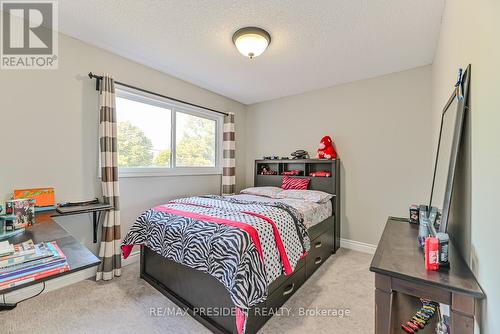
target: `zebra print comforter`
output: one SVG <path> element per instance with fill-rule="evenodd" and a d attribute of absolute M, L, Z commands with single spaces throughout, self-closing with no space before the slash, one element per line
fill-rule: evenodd
<path fill-rule="evenodd" d="M 209 274 L 222 283 L 228 291 L 236 307 L 244 313 L 250 308 L 267 299 L 267 286 L 282 274 L 288 275 L 293 272 L 298 262 L 309 250 L 310 242 L 302 215 L 291 206 L 281 203 L 265 203 L 239 200 L 220 196 L 203 196 L 178 199 L 144 212 L 133 225 L 122 242 L 122 250 L 126 258 L 129 254 L 133 245 L 144 245 L 166 258 Z"/>

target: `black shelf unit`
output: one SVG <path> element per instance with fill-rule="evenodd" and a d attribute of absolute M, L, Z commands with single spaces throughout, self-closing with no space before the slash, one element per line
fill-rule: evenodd
<path fill-rule="evenodd" d="M 101 220 L 101 216 L 103 212 L 108 212 L 113 209 L 113 205 L 102 203 L 93 205 L 83 206 L 66 207 L 64 212 L 59 211 L 56 209 L 50 217 L 60 217 L 74 215 L 82 214 L 91 213 L 93 222 L 92 226 L 93 228 L 93 243 L 97 243 L 98 226 Z"/>

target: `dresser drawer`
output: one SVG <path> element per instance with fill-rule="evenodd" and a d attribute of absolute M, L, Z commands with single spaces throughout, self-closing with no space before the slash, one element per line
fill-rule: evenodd
<path fill-rule="evenodd" d="M 296 292 L 301 285 L 305 282 L 306 278 L 306 270 L 305 266 L 300 267 L 292 275 L 285 280 L 283 284 L 282 284 L 269 295 L 266 301 L 266 307 L 269 309 L 276 309 L 280 307 L 288 298 Z"/>
<path fill-rule="evenodd" d="M 311 241 L 311 248 L 309 253 L 306 258 L 306 274 L 308 278 L 313 274 L 316 269 L 320 267 L 323 262 L 332 254 L 334 240 L 332 231 L 327 231 L 319 236 L 315 239 Z"/>

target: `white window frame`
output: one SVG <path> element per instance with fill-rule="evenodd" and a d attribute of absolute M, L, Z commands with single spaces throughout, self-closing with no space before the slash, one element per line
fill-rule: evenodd
<path fill-rule="evenodd" d="M 161 97 L 124 86 L 117 85 L 115 89 L 115 96 L 168 109 L 171 111 L 171 152 L 170 167 L 119 167 L 118 170 L 119 177 L 147 177 L 197 175 L 222 175 L 222 159 L 223 153 L 222 148 L 224 115 L 216 113 Z M 212 120 L 216 122 L 215 137 L 215 167 L 177 167 L 175 163 L 176 155 L 176 115 L 177 111 L 183 113 Z"/>

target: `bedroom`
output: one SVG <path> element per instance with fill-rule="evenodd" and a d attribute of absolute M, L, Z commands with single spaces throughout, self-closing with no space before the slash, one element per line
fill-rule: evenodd
<path fill-rule="evenodd" d="M 69 266 L 70 273 L 10 290 L 0 302 L 18 307 L 0 312 L 0 333 L 135 332 L 211 333 L 218 329 L 205 309 L 187 310 L 141 275 L 141 246 L 134 247 L 127 259 L 120 257 L 121 246 L 135 222 L 146 210 L 167 204 L 171 214 L 182 198 L 238 192 L 254 186 L 281 186 L 282 176 L 258 175 L 264 165 L 279 173 L 299 169 L 299 178 L 311 179 L 309 188 L 336 195 L 323 201 L 334 220 L 324 226 L 330 237 L 322 243 L 332 249 L 309 274 L 307 260 L 289 252 L 287 239 L 276 261 L 290 257 L 292 275 L 304 268 L 304 279 L 294 285 L 281 276 L 261 293 L 271 295 L 276 286 L 290 292 L 274 316 L 243 317 L 251 334 L 253 326 L 261 333 L 318 331 L 343 333 L 380 332 L 379 324 L 390 326 L 397 315 L 376 325 L 375 276 L 370 268 L 389 216 L 408 218 L 410 204 L 429 204 L 442 110 L 456 83 L 459 68 L 469 68 L 470 90 L 455 178 L 458 205 L 451 206 L 464 231 L 448 231 L 485 296 L 474 303 L 473 330 L 483 333 L 494 333 L 493 317 L 499 310 L 498 271 L 495 214 L 499 177 L 494 143 L 499 141 L 497 87 L 500 25 L 495 18 L 500 6 L 494 1 L 403 1 L 375 0 L 298 2 L 294 1 L 133 1 L 99 0 L 80 2 L 64 0 L 47 2 L 53 15 L 44 16 L 46 8 L 31 8 L 28 1 L 2 2 L 1 135 L 4 151 L 0 172 L 0 204 L 5 208 L 15 189 L 55 188 L 55 203 L 95 199 L 104 200 L 102 190 L 116 192 L 110 184 L 119 184 L 119 226 L 115 227 L 106 210 L 95 228 L 93 213 L 52 217 L 49 222 L 94 262 L 109 258 L 100 266 Z M 100 128 L 100 111 L 114 100 L 117 122 L 101 129 L 117 134 L 118 154 L 100 153 Z M 232 38 L 236 31 L 253 26 L 267 48 L 252 60 Z M 303 149 L 314 159 L 322 137 L 332 137 L 338 160 L 260 160 L 266 157 L 292 158 L 291 153 Z M 173 284 L 189 279 L 211 282 L 211 276 L 197 276 L 150 254 L 153 268 L 173 268 L 170 276 L 163 271 L 156 276 L 174 277 Z M 44 53 L 38 63 L 29 63 L 31 49 L 24 58 L 8 49 L 24 47 L 33 39 L 37 49 L 50 33 L 51 57 Z M 233 302 L 223 285 L 212 282 L 201 288 L 214 291 L 212 298 Z M 22 234 L 6 240 L 13 244 L 33 238 L 29 230 L 46 226 L 39 219 Z M 114 78 L 115 99 L 103 99 L 106 75 Z M 37 21 L 25 25 L 18 15 L 27 15 L 54 28 L 37 31 Z M 178 292 L 185 302 L 190 291 L 195 302 L 211 296 L 195 290 Z M 182 210 L 196 216 L 211 210 L 183 204 Z M 139 152 L 127 155 L 122 150 L 133 141 L 138 142 Z M 227 113 L 234 114 L 234 133 L 223 123 Z M 332 176 L 309 178 L 309 172 L 328 170 Z M 238 316 L 231 315 L 220 321 L 231 327 Z M 264 224 L 272 235 L 282 225 Z M 319 233 L 308 231 L 312 248 Z M 265 203 L 255 210 L 280 210 Z M 134 107 L 140 105 L 147 117 L 137 116 Z M 60 236 L 48 234 L 43 241 L 55 240 Z M 120 168 L 100 169 L 109 162 Z M 266 220 L 252 215 L 259 224 Z M 397 323 L 394 332 L 404 332 Z M 25 26 L 25 33 L 14 33 Z M 137 161 L 137 154 L 148 162 Z"/>

